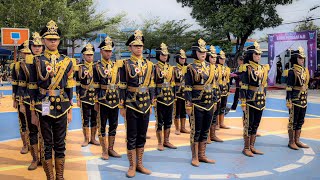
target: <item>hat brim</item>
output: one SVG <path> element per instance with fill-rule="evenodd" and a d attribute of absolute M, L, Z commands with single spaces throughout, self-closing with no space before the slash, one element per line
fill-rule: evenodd
<path fill-rule="evenodd" d="M 86 51 L 82 53 L 85 55 L 93 55 L 95 53 L 92 51 Z"/>
<path fill-rule="evenodd" d="M 136 40 L 132 41 L 129 45 L 133 45 L 138 46 L 140 46 L 138 45 L 142 46 L 145 44 L 140 40 Z"/>
<path fill-rule="evenodd" d="M 31 50 L 29 49 L 23 49 L 21 50 L 20 51 L 20 52 L 25 53 L 31 53 Z"/>
<path fill-rule="evenodd" d="M 113 47 L 111 46 L 104 46 L 100 48 L 101 50 L 112 51 L 113 49 Z"/>
<path fill-rule="evenodd" d="M 46 39 L 60 39 L 60 36 L 56 35 L 47 35 L 42 38 Z"/>

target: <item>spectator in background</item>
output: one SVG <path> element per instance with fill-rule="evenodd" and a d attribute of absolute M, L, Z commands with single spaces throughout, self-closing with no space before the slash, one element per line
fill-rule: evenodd
<path fill-rule="evenodd" d="M 240 67 L 243 63 L 244 58 L 241 56 L 240 56 L 237 61 L 238 65 L 238 67 L 237 67 L 235 72 L 230 75 L 235 79 L 236 85 L 236 92 L 235 90 L 233 105 L 231 107 L 231 111 L 235 111 L 237 107 L 237 105 L 239 101 L 239 96 L 240 84 L 240 80 L 241 72 L 239 72 L 239 69 Z"/>
<path fill-rule="evenodd" d="M 283 71 L 281 60 L 281 57 L 278 57 L 277 68 L 277 70 L 276 83 L 281 84 L 281 79 Z"/>

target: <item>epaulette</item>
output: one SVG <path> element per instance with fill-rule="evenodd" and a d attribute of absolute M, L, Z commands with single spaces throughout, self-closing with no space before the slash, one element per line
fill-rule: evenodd
<path fill-rule="evenodd" d="M 16 62 L 14 62 L 10 64 L 10 70 L 13 70 L 15 63 Z"/>
<path fill-rule="evenodd" d="M 27 65 L 28 64 L 33 64 L 33 60 L 34 56 L 32 55 L 26 55 L 25 60 Z"/>
<path fill-rule="evenodd" d="M 270 68 L 269 64 L 265 64 L 264 66 L 263 64 L 263 68 L 267 70 L 268 72 L 270 69 Z"/>
<path fill-rule="evenodd" d="M 121 67 L 123 66 L 125 60 L 116 60 L 115 63 L 116 66 L 120 68 Z"/>
<path fill-rule="evenodd" d="M 247 66 L 250 64 L 245 63 L 247 64 L 244 64 L 240 65 L 239 70 L 239 72 L 246 72 L 247 70 Z"/>

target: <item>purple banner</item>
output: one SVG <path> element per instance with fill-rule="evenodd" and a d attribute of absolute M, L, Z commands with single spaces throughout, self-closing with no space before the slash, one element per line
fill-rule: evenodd
<path fill-rule="evenodd" d="M 271 67 L 275 58 L 275 56 L 280 55 L 275 46 L 275 43 L 278 42 L 277 45 L 281 42 L 288 41 L 306 41 L 307 43 L 307 49 L 305 49 L 305 53 L 307 54 L 307 59 L 308 68 L 310 73 L 310 77 L 313 77 L 315 70 L 316 72 L 317 60 L 317 32 L 315 31 L 305 31 L 301 32 L 296 32 L 280 33 L 272 34 L 268 35 L 268 62 L 270 66 Z"/>

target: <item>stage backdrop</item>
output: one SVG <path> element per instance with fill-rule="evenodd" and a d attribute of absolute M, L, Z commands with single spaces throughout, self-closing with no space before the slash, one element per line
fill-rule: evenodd
<path fill-rule="evenodd" d="M 306 56 L 307 56 L 307 61 L 306 63 L 308 67 L 310 74 L 311 77 L 313 77 L 317 65 L 316 60 L 317 62 L 317 32 L 315 31 L 304 31 L 302 32 L 296 32 L 280 33 L 272 34 L 268 35 L 268 62 L 271 68 L 269 72 L 269 85 L 273 85 L 275 84 L 276 72 L 276 56 L 277 56 L 288 49 L 297 49 L 300 45 L 304 48 Z"/>

